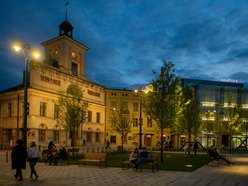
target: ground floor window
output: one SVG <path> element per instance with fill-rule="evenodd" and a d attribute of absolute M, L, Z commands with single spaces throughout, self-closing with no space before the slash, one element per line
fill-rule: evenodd
<path fill-rule="evenodd" d="M 115 144 L 116 144 L 116 136 L 112 135 L 110 137 L 110 143 Z"/>
<path fill-rule="evenodd" d="M 43 129 L 39 129 L 39 130 L 38 133 L 39 131 L 38 137 L 39 135 L 38 139 L 39 137 L 39 141 L 45 141 L 45 137 L 46 131 Z"/>
<path fill-rule="evenodd" d="M 96 132 L 95 135 L 95 142 L 100 142 L 100 132 Z"/>
<path fill-rule="evenodd" d="M 92 132 L 87 132 L 86 135 L 86 140 L 87 142 L 91 142 L 92 134 Z"/>
<path fill-rule="evenodd" d="M 59 130 L 53 130 L 53 141 L 59 141 Z"/>

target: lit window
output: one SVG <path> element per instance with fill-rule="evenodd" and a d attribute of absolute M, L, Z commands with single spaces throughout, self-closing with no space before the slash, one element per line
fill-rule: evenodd
<path fill-rule="evenodd" d="M 46 116 L 46 113 L 47 103 L 43 102 L 40 102 L 40 116 Z"/>
<path fill-rule="evenodd" d="M 138 127 L 138 118 L 133 118 L 133 127 Z"/>

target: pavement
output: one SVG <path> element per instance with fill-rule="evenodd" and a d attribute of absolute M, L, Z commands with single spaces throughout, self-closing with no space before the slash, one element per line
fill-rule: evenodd
<path fill-rule="evenodd" d="M 23 170 L 24 180 L 23 182 L 16 181 L 13 175 L 15 171 L 10 169 L 10 158 L 9 160 L 10 151 L 0 151 L 0 186 L 67 186 L 78 186 L 76 185 L 84 186 L 88 185 L 93 186 L 97 185 L 106 186 L 110 186 L 114 185 L 125 186 L 167 186 L 248 186 L 248 154 L 236 155 L 228 155 L 228 158 L 235 162 L 234 166 L 229 166 L 224 163 L 219 165 L 215 164 L 211 164 L 204 166 L 193 172 L 160 171 L 156 172 L 152 172 L 151 170 L 135 171 L 131 169 L 127 170 L 123 170 L 120 168 L 110 168 L 112 167 L 103 168 L 87 166 L 82 166 L 78 167 L 77 165 L 61 166 L 49 166 L 42 163 L 38 163 L 36 168 L 39 175 L 38 181 L 29 179 L 30 169 L 27 163 L 27 170 Z"/>

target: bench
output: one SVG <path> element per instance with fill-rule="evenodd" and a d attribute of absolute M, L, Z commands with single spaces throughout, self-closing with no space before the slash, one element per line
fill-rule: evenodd
<path fill-rule="evenodd" d="M 143 163 L 143 164 L 140 168 L 141 172 L 143 169 L 143 167 L 148 167 L 152 169 L 152 171 L 153 173 L 156 167 L 156 171 L 160 170 L 159 169 L 157 158 L 152 157 L 154 158 L 151 160 L 151 161 Z M 125 169 L 129 169 L 135 165 L 128 160 L 122 160 L 122 167 L 123 171 Z"/>
<path fill-rule="evenodd" d="M 103 162 L 104 163 L 106 168 L 107 166 L 107 155 L 109 154 L 105 153 L 84 153 L 83 155 L 83 159 L 79 159 L 78 161 L 78 165 L 79 167 L 82 162 L 85 166 L 87 161 L 88 162 L 99 163 L 99 167 L 101 168 Z"/>
<path fill-rule="evenodd" d="M 222 164 L 224 160 L 218 157 L 216 158 L 210 155 L 208 150 L 207 149 L 207 153 L 208 159 L 209 160 L 207 164 L 208 166 L 210 162 L 211 163 L 212 162 L 213 163 L 217 163 L 219 165 L 221 161 Z M 219 155 L 227 159 L 227 154 L 220 154 L 220 151 L 217 151 Z"/>

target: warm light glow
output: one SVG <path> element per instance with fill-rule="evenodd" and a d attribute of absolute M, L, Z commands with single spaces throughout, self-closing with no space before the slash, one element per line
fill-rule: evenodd
<path fill-rule="evenodd" d="M 139 90 L 134 90 L 135 93 L 139 92 L 137 91 Z"/>
<path fill-rule="evenodd" d="M 25 50 L 28 50 L 33 57 L 37 59 L 37 58 L 41 58 L 39 57 L 41 56 L 39 51 L 38 50 L 34 50 L 27 44 L 23 45 L 16 43 L 14 45 L 13 43 L 13 48 L 16 52 L 20 52 L 18 51 L 22 50 L 25 56 Z"/>
<path fill-rule="evenodd" d="M 36 51 L 33 51 L 32 54 L 36 59 L 40 57 L 40 53 Z"/>
<path fill-rule="evenodd" d="M 15 45 L 12 47 L 16 50 L 14 51 L 18 51 L 17 52 L 21 50 L 21 47 L 19 45 Z"/>

